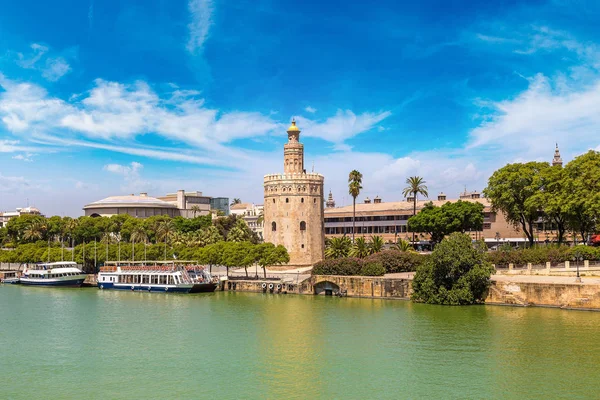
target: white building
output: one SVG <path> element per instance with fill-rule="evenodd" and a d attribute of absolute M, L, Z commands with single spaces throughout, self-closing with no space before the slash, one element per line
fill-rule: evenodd
<path fill-rule="evenodd" d="M 159 215 L 166 215 L 172 217 L 181 216 L 185 218 L 191 218 L 210 214 L 210 197 L 203 196 L 201 192 L 186 192 L 180 189 L 177 193 L 173 193 L 160 197 L 152 197 L 145 193 L 141 193 L 138 195 L 113 196 L 88 204 L 83 207 L 86 216 L 98 217 L 99 216 L 108 216 L 124 214 L 139 218 L 144 218 Z"/>
<path fill-rule="evenodd" d="M 234 214 L 244 219 L 247 224 L 251 230 L 257 233 L 261 240 L 263 239 L 263 232 L 264 222 L 262 217 L 264 208 L 263 205 L 256 205 L 252 203 L 240 203 L 234 205 L 230 207 L 230 214 Z"/>
<path fill-rule="evenodd" d="M 0 212 L 0 227 L 5 227 L 9 220 L 13 218 L 17 217 L 21 215 L 36 215 L 43 216 L 40 211 L 40 210 L 34 207 L 26 207 L 24 208 L 18 208 L 14 211 Z"/>

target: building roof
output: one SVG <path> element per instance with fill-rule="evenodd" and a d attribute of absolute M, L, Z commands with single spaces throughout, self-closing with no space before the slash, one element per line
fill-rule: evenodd
<path fill-rule="evenodd" d="M 111 196 L 101 200 L 86 205 L 82 208 L 84 209 L 114 207 L 123 207 L 127 206 L 132 207 L 165 208 L 177 208 L 177 206 L 171 203 L 152 197 L 145 195 L 127 195 L 125 196 Z"/>
<path fill-rule="evenodd" d="M 251 208 L 252 208 L 252 203 L 239 203 L 231 206 L 230 205 L 230 210 L 245 210 Z"/>
<path fill-rule="evenodd" d="M 370 203 L 356 203 L 356 213 L 375 212 L 404 212 L 411 215 L 413 211 L 413 202 L 404 200 L 405 201 L 392 202 Z M 417 200 L 417 208 L 418 210 L 424 207 L 429 202 L 436 206 L 440 206 L 448 202 L 454 202 L 459 200 L 459 199 L 439 200 L 427 200 Z M 324 212 L 325 214 L 348 213 L 353 213 L 353 205 L 346 206 L 331 208 L 325 208 Z M 460 199 L 461 201 L 477 202 L 482 204 L 488 208 L 491 204 L 486 198 L 479 198 L 477 199 Z"/>

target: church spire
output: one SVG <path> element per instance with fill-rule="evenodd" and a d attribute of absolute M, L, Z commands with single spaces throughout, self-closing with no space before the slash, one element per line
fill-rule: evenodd
<path fill-rule="evenodd" d="M 560 151 L 557 143 L 556 146 L 552 163 L 553 166 L 561 166 L 563 165 L 563 161 L 561 157 Z"/>
<path fill-rule="evenodd" d="M 327 201 L 326 202 L 326 207 L 329 208 L 334 208 L 335 206 L 335 202 L 333 198 L 331 190 L 330 190 Z"/>

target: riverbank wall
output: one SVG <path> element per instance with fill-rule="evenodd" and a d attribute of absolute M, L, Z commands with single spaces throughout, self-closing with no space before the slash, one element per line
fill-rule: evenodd
<path fill-rule="evenodd" d="M 298 283 L 290 284 L 275 280 L 235 280 L 222 282 L 220 290 L 281 294 L 329 295 L 367 298 L 396 299 L 409 300 L 412 289 L 412 278 L 398 278 L 376 277 L 321 275 L 314 275 Z M 537 306 L 600 311 L 600 284 L 572 283 L 548 283 L 505 281 L 493 281 L 484 303 L 494 305 L 527 306 Z"/>

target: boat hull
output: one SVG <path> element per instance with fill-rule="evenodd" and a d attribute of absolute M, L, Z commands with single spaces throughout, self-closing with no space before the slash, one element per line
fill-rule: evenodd
<path fill-rule="evenodd" d="M 213 283 L 203 283 L 199 284 L 194 284 L 194 285 L 191 290 L 190 293 L 201 293 L 214 292 L 217 286 L 217 284 Z"/>
<path fill-rule="evenodd" d="M 140 292 L 151 292 L 174 293 L 190 293 L 194 285 L 156 285 L 134 284 L 123 284 L 107 282 L 99 282 L 97 286 L 102 290 L 122 290 Z"/>
<path fill-rule="evenodd" d="M 81 287 L 85 279 L 85 275 L 84 277 L 75 277 L 71 279 L 53 279 L 23 278 L 23 277 L 19 280 L 19 284 L 27 286 L 35 286 L 58 287 Z"/>

